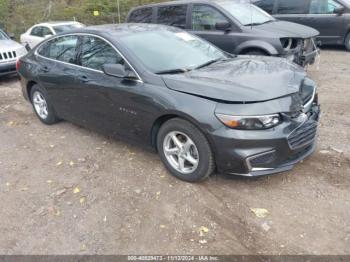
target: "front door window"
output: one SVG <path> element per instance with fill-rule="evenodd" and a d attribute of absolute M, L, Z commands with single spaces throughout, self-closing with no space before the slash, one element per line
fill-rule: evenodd
<path fill-rule="evenodd" d="M 207 5 L 194 5 L 192 13 L 192 29 L 196 31 L 211 31 L 216 30 L 216 24 L 219 23 L 228 23 L 228 21 L 225 16 L 215 9 L 214 8 Z"/>
<path fill-rule="evenodd" d="M 120 64 L 124 65 L 125 63 L 124 59 L 120 56 L 112 46 L 103 40 L 99 38 L 92 36 L 85 36 L 83 40 L 82 51 L 80 56 L 80 60 L 81 66 L 100 71 L 104 70 L 103 69 L 103 65 L 108 64 Z"/>
<path fill-rule="evenodd" d="M 341 5 L 336 2 L 332 0 L 311 0 L 310 9 L 310 14 L 333 14 L 335 9 L 341 7 Z"/>

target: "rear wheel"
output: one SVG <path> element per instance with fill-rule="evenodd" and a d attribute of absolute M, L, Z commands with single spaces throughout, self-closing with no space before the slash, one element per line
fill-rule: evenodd
<path fill-rule="evenodd" d="M 171 174 L 180 179 L 189 182 L 195 182 L 203 180 L 209 177 L 214 172 L 215 166 L 213 154 L 209 144 L 207 140 L 200 130 L 190 123 L 182 119 L 176 118 L 168 121 L 160 128 L 157 139 L 157 146 L 161 159 Z"/>
<path fill-rule="evenodd" d="M 39 119 L 44 123 L 48 125 L 56 124 L 59 120 L 56 115 L 52 105 L 45 91 L 37 85 L 34 85 L 32 88 L 30 93 L 31 101 L 34 111 Z"/>
<path fill-rule="evenodd" d="M 350 51 L 350 33 L 348 33 L 345 39 L 345 45 L 348 51 Z"/>

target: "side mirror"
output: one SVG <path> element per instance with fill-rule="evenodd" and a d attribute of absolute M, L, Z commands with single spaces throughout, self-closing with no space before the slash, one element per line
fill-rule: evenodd
<path fill-rule="evenodd" d="M 334 9 L 333 13 L 340 15 L 342 15 L 344 13 L 345 9 L 342 5 L 341 7 L 338 7 Z"/>
<path fill-rule="evenodd" d="M 220 22 L 215 24 L 215 28 L 216 30 L 225 31 L 229 31 L 231 27 L 231 24 L 227 22 Z"/>
<path fill-rule="evenodd" d="M 129 75 L 128 74 L 126 71 L 124 66 L 120 64 L 107 64 L 103 65 L 103 72 L 107 75 L 114 76 L 120 78 L 125 78 Z"/>

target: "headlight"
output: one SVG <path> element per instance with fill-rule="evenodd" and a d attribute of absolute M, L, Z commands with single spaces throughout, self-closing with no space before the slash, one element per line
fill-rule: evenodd
<path fill-rule="evenodd" d="M 268 129 L 274 127 L 278 125 L 282 122 L 282 120 L 279 114 L 268 115 L 256 116 L 237 116 L 221 114 L 216 114 L 217 118 L 225 125 L 228 127 L 235 129 L 246 130 L 257 130 Z"/>
<path fill-rule="evenodd" d="M 302 44 L 302 40 L 301 39 L 291 38 L 282 38 L 280 39 L 281 43 L 281 44 L 284 50 L 287 51 L 292 50 L 296 48 L 301 44 Z"/>

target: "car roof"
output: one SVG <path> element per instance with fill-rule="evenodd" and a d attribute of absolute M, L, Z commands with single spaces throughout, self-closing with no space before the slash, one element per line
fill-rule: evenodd
<path fill-rule="evenodd" d="M 63 25 L 76 24 L 80 24 L 79 22 L 73 21 L 49 21 L 51 22 L 46 22 L 34 25 L 37 26 L 52 26 Z"/>
<path fill-rule="evenodd" d="M 171 1 L 158 3 L 148 4 L 135 7 L 134 9 L 142 8 L 147 7 L 161 6 L 172 5 L 184 4 L 197 3 L 209 4 L 216 3 L 243 3 L 241 4 L 246 3 L 248 2 L 245 0 L 174 0 L 176 1 Z"/>
<path fill-rule="evenodd" d="M 158 24 L 136 23 L 124 23 L 122 24 L 110 24 L 90 26 L 78 29 L 73 31 L 73 32 L 82 33 L 104 33 L 112 36 L 123 35 L 129 35 L 141 32 L 149 31 L 154 30 L 164 30 L 176 32 L 181 31 L 183 30 L 165 25 Z"/>

